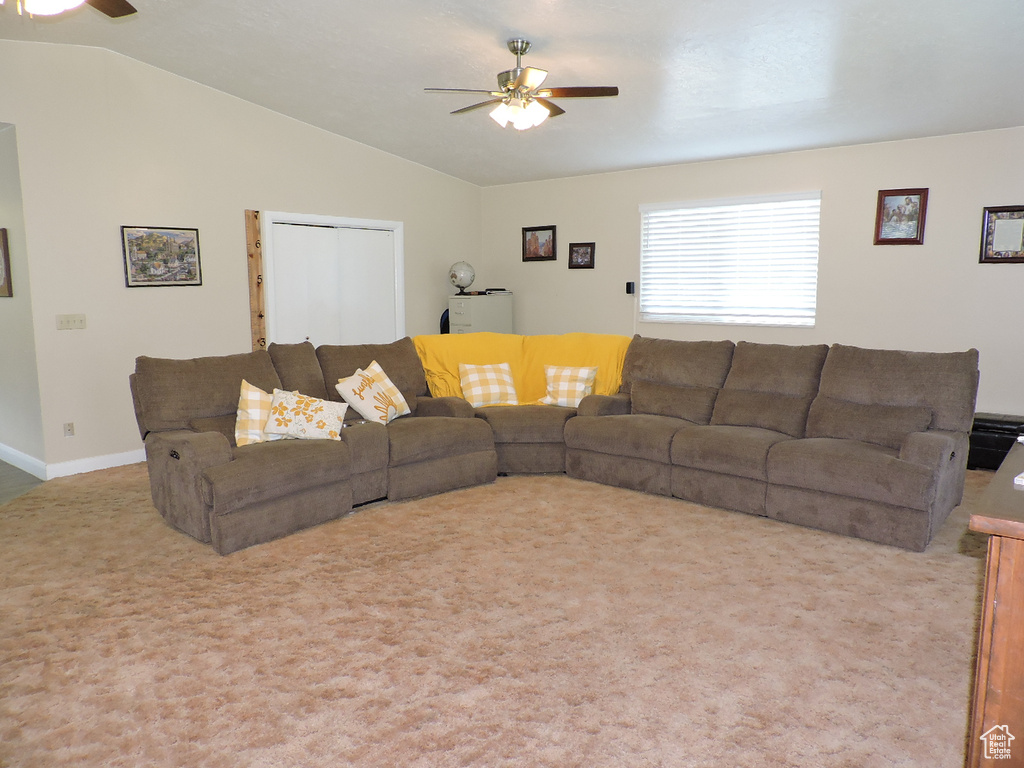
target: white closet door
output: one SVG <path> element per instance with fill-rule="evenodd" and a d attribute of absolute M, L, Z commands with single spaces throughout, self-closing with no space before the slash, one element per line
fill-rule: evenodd
<path fill-rule="evenodd" d="M 308 340 L 316 346 L 327 344 L 385 343 L 396 340 L 405 329 L 398 327 L 396 304 L 399 300 L 394 232 L 386 230 L 274 223 L 272 227 L 272 265 L 266 271 L 268 337 L 272 342 L 293 343 Z"/>

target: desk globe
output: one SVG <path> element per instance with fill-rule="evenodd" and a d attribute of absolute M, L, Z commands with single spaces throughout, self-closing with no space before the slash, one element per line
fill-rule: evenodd
<path fill-rule="evenodd" d="M 460 261 L 451 266 L 449 272 L 449 279 L 453 285 L 459 288 L 458 295 L 466 295 L 465 289 L 469 287 L 475 280 L 475 270 L 470 264 L 464 261 Z"/>

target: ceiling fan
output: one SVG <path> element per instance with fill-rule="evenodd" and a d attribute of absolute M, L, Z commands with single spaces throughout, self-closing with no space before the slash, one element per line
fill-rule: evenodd
<path fill-rule="evenodd" d="M 454 111 L 450 114 L 461 114 L 492 105 L 497 105 L 490 115 L 503 128 L 511 121 L 515 129 L 522 130 L 539 125 L 548 118 L 562 115 L 566 111 L 548 99 L 555 98 L 584 98 L 618 96 L 618 87 L 592 86 L 541 88 L 548 72 L 541 69 L 522 66 L 521 59 L 532 47 L 529 41 L 517 38 L 508 41 L 507 47 L 516 57 L 516 67 L 497 74 L 499 90 L 444 88 L 425 88 L 429 92 L 487 93 L 492 98 Z"/>
<path fill-rule="evenodd" d="M 19 13 L 24 11 L 30 15 L 52 16 L 71 10 L 85 4 L 89 5 L 113 19 L 137 13 L 137 9 L 125 0 L 16 0 Z M 0 5 L 4 4 L 4 0 L 0 0 Z"/>

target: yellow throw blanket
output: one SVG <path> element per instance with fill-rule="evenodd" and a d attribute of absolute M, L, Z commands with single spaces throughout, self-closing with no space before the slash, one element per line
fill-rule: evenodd
<path fill-rule="evenodd" d="M 631 337 L 607 334 L 575 333 L 529 336 L 480 332 L 465 334 L 421 335 L 413 339 L 425 371 L 428 388 L 434 397 L 463 396 L 459 373 L 459 364 L 486 365 L 509 363 L 520 404 L 533 404 L 539 402 L 547 391 L 544 365 L 598 368 L 594 388 L 594 394 L 613 394 L 619 391 L 624 357 Z"/>

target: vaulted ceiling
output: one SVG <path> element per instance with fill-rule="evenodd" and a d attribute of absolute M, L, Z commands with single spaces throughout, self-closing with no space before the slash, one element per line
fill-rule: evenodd
<path fill-rule="evenodd" d="M 345 0 L 132 0 L 139 13 L 115 21 L 86 6 L 57 18 L 19 16 L 12 0 L 0 9 L 0 38 L 95 46 L 111 50 L 450 175 L 484 186 L 640 167 L 820 147 L 920 137 L 1024 125 L 1024 4 L 1018 0 L 521 0 L 386 0 L 380 3 Z M 425 87 L 495 88 L 497 73 L 515 65 L 505 41 L 522 36 L 534 44 L 522 63 L 549 71 L 545 86 L 616 85 L 619 97 L 555 100 L 567 113 L 525 132 L 497 126 L 483 109 L 452 117 L 450 111 L 481 100 L 479 95 L 426 93 Z"/>

